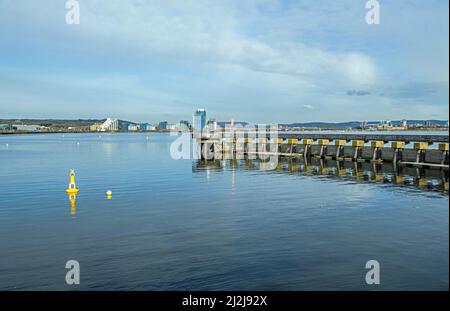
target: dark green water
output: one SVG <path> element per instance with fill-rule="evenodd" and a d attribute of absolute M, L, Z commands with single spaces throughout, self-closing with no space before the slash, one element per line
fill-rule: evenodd
<path fill-rule="evenodd" d="M 416 172 L 406 172 L 406 185 L 400 186 L 390 183 L 390 168 L 380 168 L 385 177 L 376 181 L 370 167 L 359 167 L 365 173 L 356 178 L 352 173 L 353 167 L 344 167 L 347 173 L 339 177 L 333 176 L 337 164 L 329 163 L 329 170 L 324 172 L 316 162 L 305 167 L 304 163 L 283 161 L 275 171 L 259 171 L 258 163 L 246 161 L 203 162 L 194 160 L 173 160 L 168 150 L 174 138 L 164 134 L 64 135 L 45 135 L 0 136 L 0 290 L 309 290 L 448 290 L 449 268 L 449 194 L 439 189 L 439 174 L 426 172 L 433 179 L 428 186 L 415 186 Z M 69 286 L 65 282 L 65 263 L 71 259 L 78 260 L 81 266 L 81 285 Z M 381 267 L 381 285 L 370 286 L 365 283 L 366 262 L 372 259 L 379 260 Z M 66 192 L 69 171 L 72 167 L 76 169 L 79 194 L 76 199 L 76 209 L 72 209 Z M 104 196 L 107 190 L 114 192 L 111 201 Z"/>

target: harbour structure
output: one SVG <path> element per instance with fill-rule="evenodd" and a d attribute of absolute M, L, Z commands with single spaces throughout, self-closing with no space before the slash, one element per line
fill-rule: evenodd
<path fill-rule="evenodd" d="M 424 167 L 434 169 L 449 170 L 449 135 L 432 135 L 372 134 L 311 134 L 307 133 L 295 134 L 277 133 L 277 138 L 271 138 L 267 133 L 267 136 L 252 137 L 247 132 L 238 134 L 234 132 L 221 135 L 212 135 L 207 138 L 201 137 L 199 147 L 199 151 L 202 157 L 221 159 L 226 158 L 232 158 L 238 155 L 254 155 L 263 154 L 284 157 L 312 157 L 322 159 L 355 162 L 366 162 L 377 163 L 390 162 L 400 166 Z"/>
<path fill-rule="evenodd" d="M 284 140 L 291 139 L 295 139 L 299 140 L 306 139 L 312 139 L 316 141 L 320 139 L 327 139 L 331 141 L 336 140 L 341 140 L 343 139 L 347 141 L 358 140 L 362 140 L 366 143 L 370 141 L 382 141 L 386 143 L 394 141 L 402 141 L 408 144 L 412 142 L 417 142 L 421 141 L 426 142 L 431 145 L 435 143 L 449 143 L 449 137 L 448 133 L 438 134 L 404 134 L 400 132 L 384 133 L 371 132 L 371 133 L 338 132 L 334 133 L 310 133 L 306 132 L 294 133 L 287 133 L 279 132 L 278 137 Z"/>

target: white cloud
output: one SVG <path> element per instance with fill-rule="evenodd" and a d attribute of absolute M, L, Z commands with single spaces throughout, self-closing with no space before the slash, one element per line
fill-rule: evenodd
<path fill-rule="evenodd" d="M 279 42 L 266 42 L 256 36 L 245 35 L 241 30 L 240 19 L 245 18 L 246 12 L 239 11 L 240 6 L 236 2 L 204 1 L 148 1 L 136 0 L 124 1 L 118 0 L 98 1 L 94 0 L 82 2 L 81 15 L 82 21 L 78 28 L 68 28 L 58 16 L 64 7 L 48 6 L 42 0 L 35 4 L 29 4 L 20 11 L 21 17 L 34 23 L 30 28 L 43 29 L 50 40 L 58 40 L 59 44 L 72 45 L 76 49 L 79 45 L 89 47 L 100 45 L 99 49 L 114 53 L 115 50 L 131 53 L 127 57 L 134 57 L 139 54 L 151 57 L 156 55 L 181 60 L 222 64 L 233 64 L 257 71 L 277 73 L 319 79 L 325 75 L 332 79 L 344 80 L 350 83 L 374 83 L 376 76 L 375 61 L 369 56 L 359 52 L 334 52 L 303 44 L 294 40 Z M 259 5 L 268 1 L 253 1 L 245 6 L 251 12 L 257 12 Z M 38 16 L 26 16 L 33 13 Z"/>

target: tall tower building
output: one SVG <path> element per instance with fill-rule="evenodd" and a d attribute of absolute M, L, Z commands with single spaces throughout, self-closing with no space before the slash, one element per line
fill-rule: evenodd
<path fill-rule="evenodd" d="M 193 120 L 194 130 L 197 131 L 202 131 L 204 128 L 206 124 L 206 110 L 204 109 L 197 109 L 194 114 Z"/>

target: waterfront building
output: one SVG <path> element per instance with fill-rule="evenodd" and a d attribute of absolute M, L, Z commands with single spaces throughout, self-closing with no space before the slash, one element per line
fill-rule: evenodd
<path fill-rule="evenodd" d="M 216 119 L 209 119 L 207 123 L 207 127 L 209 131 L 216 131 L 218 126 Z"/>
<path fill-rule="evenodd" d="M 177 124 L 169 124 L 167 127 L 168 130 L 173 131 L 178 131 L 179 127 L 179 125 Z"/>
<path fill-rule="evenodd" d="M 128 131 L 138 131 L 139 129 L 139 125 L 135 124 L 129 124 L 128 129 Z"/>
<path fill-rule="evenodd" d="M 206 110 L 204 109 L 197 109 L 194 114 L 193 121 L 194 130 L 198 131 L 202 131 L 206 125 Z"/>
<path fill-rule="evenodd" d="M 13 125 L 13 126 L 16 130 L 23 131 L 32 131 L 30 132 L 46 130 L 49 128 L 44 126 L 38 125 L 27 125 L 19 124 L 17 125 Z"/>
<path fill-rule="evenodd" d="M 143 131 L 147 131 L 149 126 L 149 124 L 147 123 L 143 123 L 139 124 L 139 130 Z"/>
<path fill-rule="evenodd" d="M 179 122 L 179 126 L 180 130 L 190 130 L 191 126 L 190 122 L 186 120 L 182 120 Z"/>
<path fill-rule="evenodd" d="M 0 130 L 14 130 L 14 127 L 10 124 L 0 124 Z"/>
<path fill-rule="evenodd" d="M 159 121 L 158 129 L 161 130 L 167 130 L 168 128 L 168 122 L 166 121 L 161 121 L 160 123 Z"/>
<path fill-rule="evenodd" d="M 121 130 L 126 131 L 130 130 L 129 129 L 130 123 L 123 122 L 121 125 Z"/>
<path fill-rule="evenodd" d="M 403 119 L 402 122 L 402 127 L 406 129 L 408 128 L 408 123 L 406 119 Z"/>
<path fill-rule="evenodd" d="M 101 126 L 101 131 L 117 131 L 119 128 L 119 124 L 118 119 L 114 118 L 107 118 L 107 119 Z"/>
<path fill-rule="evenodd" d="M 89 127 L 90 131 L 100 131 L 102 127 L 102 124 L 101 124 L 95 123 L 97 124 L 94 124 Z"/>

